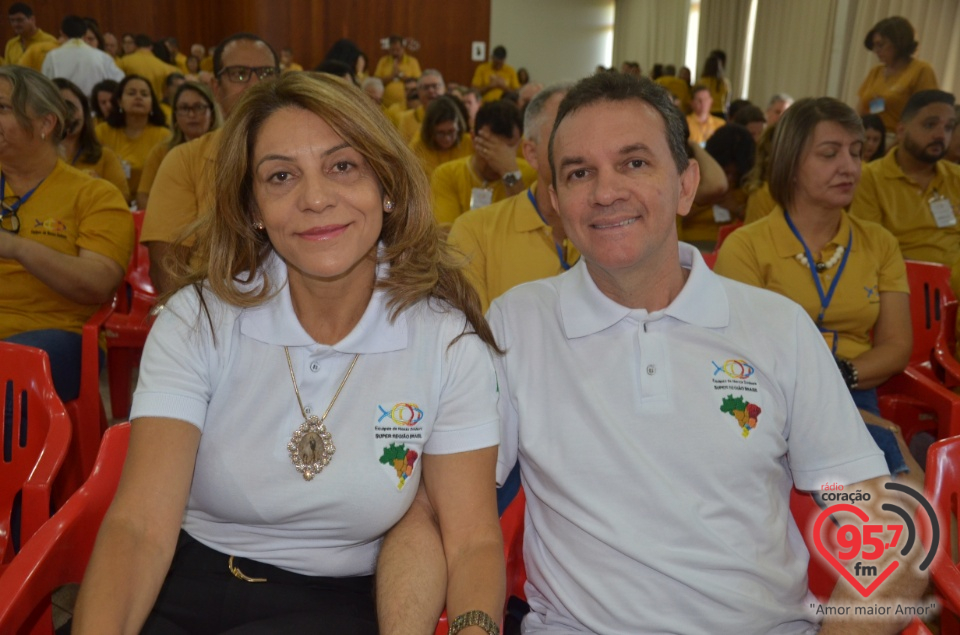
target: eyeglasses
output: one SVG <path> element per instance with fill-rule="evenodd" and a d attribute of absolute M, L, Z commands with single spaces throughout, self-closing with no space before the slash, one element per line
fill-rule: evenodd
<path fill-rule="evenodd" d="M 230 66 L 222 69 L 218 75 L 218 78 L 226 76 L 229 81 L 233 83 L 247 83 L 255 73 L 260 81 L 276 77 L 278 73 L 277 68 L 272 66 L 257 67 L 239 66 Z"/>
<path fill-rule="evenodd" d="M 448 130 L 450 131 L 438 130 L 434 130 L 434 137 L 441 138 L 459 138 L 460 134 L 458 129 Z"/>
<path fill-rule="evenodd" d="M 17 213 L 21 203 L 20 197 L 16 196 L 11 196 L 3 198 L 0 211 L 0 229 L 7 232 L 17 234 L 20 229 L 20 220 Z"/>
<path fill-rule="evenodd" d="M 210 109 L 209 105 L 203 103 L 199 103 L 192 106 L 182 105 L 176 107 L 176 112 L 180 117 L 191 115 L 203 115 Z"/>

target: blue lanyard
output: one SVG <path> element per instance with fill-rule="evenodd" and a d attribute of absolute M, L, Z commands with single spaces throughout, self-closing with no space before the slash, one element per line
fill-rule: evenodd
<path fill-rule="evenodd" d="M 4 217 L 10 215 L 15 215 L 21 206 L 27 202 L 27 201 L 42 183 L 45 179 L 45 177 L 40 182 L 14 203 L 8 206 L 5 206 L 0 212 L 0 216 Z M 0 197 L 5 198 L 5 176 L 0 171 Z"/>
<path fill-rule="evenodd" d="M 561 267 L 565 270 L 569 270 L 571 266 L 566 260 L 561 246 L 554 241 L 553 241 Z M 527 189 L 528 198 L 540 218 L 549 229 L 551 227 L 545 219 L 540 211 L 535 197 L 531 189 Z"/>
<path fill-rule="evenodd" d="M 820 299 L 821 307 L 815 323 L 821 331 L 834 334 L 832 347 L 834 354 L 836 352 L 839 333 L 824 328 L 823 324 L 825 313 L 831 302 L 839 281 L 844 270 L 852 247 L 852 227 L 850 230 L 848 242 L 839 267 L 827 293 L 825 294 L 810 250 L 792 221 L 788 212 L 784 209 L 784 216 L 789 227 L 804 249 L 808 265 Z"/>

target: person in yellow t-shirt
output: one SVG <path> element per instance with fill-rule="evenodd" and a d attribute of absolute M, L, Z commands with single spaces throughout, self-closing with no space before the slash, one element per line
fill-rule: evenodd
<path fill-rule="evenodd" d="M 18 60 L 17 64 L 41 72 L 46 58 L 47 54 L 61 46 L 60 40 L 48 41 L 40 42 L 30 45 L 23 55 Z"/>
<path fill-rule="evenodd" d="M 135 198 L 138 209 L 144 210 L 148 209 L 150 192 L 158 170 L 164 158 L 171 149 L 200 137 L 207 133 L 220 127 L 222 120 L 211 90 L 208 86 L 191 82 L 185 82 L 180 85 L 173 99 L 172 133 L 169 140 L 159 142 L 152 148 L 145 161 Z"/>
<path fill-rule="evenodd" d="M 77 169 L 97 178 L 103 178 L 117 187 L 127 202 L 131 200 L 128 183 L 120 159 L 112 149 L 102 146 L 95 134 L 88 101 L 78 86 L 66 79 L 58 78 L 53 80 L 66 104 L 68 114 L 64 129 L 64 137 L 60 144 L 61 156 L 63 160 Z"/>
<path fill-rule="evenodd" d="M 730 105 L 731 97 L 730 83 L 725 74 L 726 54 L 719 50 L 715 50 L 710 53 L 705 61 L 698 84 L 707 87 L 710 92 L 712 103 L 712 114 L 721 118 L 725 117 Z"/>
<path fill-rule="evenodd" d="M 41 348 L 48 353 L 55 387 L 62 401 L 74 400 L 79 392 L 81 335 L 84 322 L 104 303 L 110 300 L 122 279 L 134 245 L 133 222 L 125 201 L 115 187 L 102 179 L 94 179 L 61 161 L 58 146 L 68 116 L 57 86 L 41 74 L 17 65 L 0 67 L 0 128 L 3 132 L 3 142 L 0 146 L 0 193 L 3 199 L 0 227 L 0 340 Z"/>
<path fill-rule="evenodd" d="M 396 103 L 402 104 L 407 100 L 403 80 L 407 78 L 418 79 L 422 73 L 418 60 L 406 53 L 402 36 L 392 35 L 389 38 L 389 54 L 384 56 L 379 59 L 373 76 L 380 78 L 385 83 L 385 91 L 383 101 L 384 106 L 388 107 Z"/>
<path fill-rule="evenodd" d="M 135 35 L 136 50 L 131 53 L 125 55 L 117 61 L 118 67 L 127 75 L 137 75 L 146 79 L 151 85 L 155 95 L 162 95 L 164 91 L 166 78 L 172 73 L 180 73 L 179 69 L 175 66 L 166 63 L 156 57 L 152 51 L 152 41 L 145 35 Z"/>
<path fill-rule="evenodd" d="M 922 486 L 922 471 L 910 455 L 896 426 L 880 419 L 876 387 L 907 367 L 912 347 L 908 285 L 905 265 L 895 239 L 884 227 L 849 216 L 843 209 L 850 204 L 861 172 L 862 124 L 851 107 L 827 97 L 797 101 L 780 120 L 771 162 L 770 189 L 779 206 L 770 215 L 731 234 L 720 248 L 714 271 L 718 274 L 785 295 L 801 305 L 818 326 L 835 357 L 842 376 L 878 444 L 884 451 L 892 476 L 909 471 L 912 483 Z"/>
<path fill-rule="evenodd" d="M 103 50 L 111 56 L 115 60 L 118 58 L 120 49 L 118 40 L 114 34 L 109 32 L 107 32 L 102 35 L 103 41 Z"/>
<path fill-rule="evenodd" d="M 690 135 L 688 140 L 703 146 L 710 137 L 727 122 L 722 119 L 711 115 L 712 98 L 709 89 L 705 86 L 698 84 L 692 88 L 691 108 L 692 112 L 686 118 Z"/>
<path fill-rule="evenodd" d="M 18 2 L 11 5 L 8 11 L 9 21 L 15 36 L 7 41 L 4 52 L 4 60 L 6 64 L 18 64 L 21 58 L 31 46 L 40 43 L 51 43 L 55 46 L 57 41 L 54 36 L 37 27 L 35 16 L 31 7 L 24 3 Z"/>
<path fill-rule="evenodd" d="M 896 16 L 883 19 L 868 32 L 864 42 L 865 47 L 876 55 L 881 63 L 870 71 L 859 89 L 857 110 L 861 115 L 879 114 L 887 131 L 895 131 L 903 110 L 910 96 L 920 91 L 938 88 L 935 73 L 930 65 L 913 57 L 918 45 L 912 24 L 904 18 Z"/>
<path fill-rule="evenodd" d="M 953 95 L 938 89 L 915 93 L 907 102 L 897 129 L 898 144 L 881 159 L 864 166 L 863 176 L 850 209 L 851 215 L 881 224 L 897 238 L 904 258 L 941 263 L 950 267 L 960 259 L 960 166 L 943 160 L 948 142 L 956 125 Z"/>
<path fill-rule="evenodd" d="M 664 68 L 664 74 L 654 80 L 668 90 L 674 97 L 678 106 L 684 114 L 690 113 L 690 103 L 692 98 L 691 91 L 691 87 L 683 80 L 675 76 L 676 68 L 672 65 L 666 65 Z"/>
<path fill-rule="evenodd" d="M 517 148 L 521 140 L 522 117 L 516 106 L 509 101 L 501 100 L 484 104 L 477 113 L 476 122 L 477 130 L 474 136 L 474 153 L 470 156 L 444 163 L 435 170 L 431 179 L 435 215 L 439 224 L 450 224 L 466 211 L 486 206 L 521 192 L 536 180 L 536 172 L 525 160 L 517 158 Z"/>
<path fill-rule="evenodd" d="M 453 97 L 441 96 L 434 99 L 426 110 L 420 131 L 410 143 L 410 148 L 420 161 L 428 180 L 438 166 L 449 161 L 468 156 L 473 153 L 473 144 L 461 108 Z"/>
<path fill-rule="evenodd" d="M 402 137 L 407 144 L 411 143 L 418 134 L 424 119 L 426 109 L 436 98 L 445 94 L 446 90 L 443 78 L 439 71 L 432 69 L 426 69 L 417 81 L 417 93 L 419 100 L 419 105 L 415 108 L 403 112 L 398 118 L 397 127 Z"/>
<path fill-rule="evenodd" d="M 504 46 L 498 46 L 493 49 L 490 61 L 482 63 L 476 68 L 471 85 L 482 93 L 484 103 L 499 100 L 505 91 L 515 91 L 520 89 L 520 83 L 516 72 L 513 67 L 505 63 L 507 52 Z"/>
<path fill-rule="evenodd" d="M 303 66 L 293 61 L 292 49 L 288 47 L 280 50 L 280 64 L 281 72 L 284 73 L 294 71 L 303 71 Z"/>
<path fill-rule="evenodd" d="M 466 256 L 465 273 L 480 297 L 484 312 L 493 300 L 519 284 L 559 274 L 568 269 L 579 260 L 579 253 L 568 239 L 549 194 L 552 178 L 548 155 L 549 140 L 558 107 L 569 87 L 568 83 L 546 87 L 532 99 L 524 114 L 524 137 L 522 144 L 525 158 L 537 172 L 537 181 L 526 191 L 485 207 L 467 212 L 458 217 L 451 228 L 447 241 Z"/>
<path fill-rule="evenodd" d="M 113 97 L 113 108 L 106 121 L 96 126 L 96 134 L 102 144 L 114 150 L 122 161 L 131 194 L 136 192 L 144 162 L 153 146 L 169 137 L 170 132 L 166 125 L 166 121 L 149 82 L 145 78 L 135 75 L 128 75 L 120 82 L 117 92 Z"/>
<path fill-rule="evenodd" d="M 177 38 L 173 37 L 168 37 L 163 40 L 163 44 L 169 52 L 173 65 L 177 67 L 181 74 L 185 75 L 189 72 L 186 64 L 187 56 L 179 50 L 179 44 Z"/>

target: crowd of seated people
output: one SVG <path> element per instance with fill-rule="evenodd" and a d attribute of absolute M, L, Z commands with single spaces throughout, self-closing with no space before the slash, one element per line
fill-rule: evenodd
<path fill-rule="evenodd" d="M 856 424 L 842 433 L 864 453 L 862 468 L 842 472 L 848 484 L 895 477 L 922 489 L 924 474 L 895 425 L 880 417 L 876 388 L 905 367 L 912 346 L 905 258 L 951 266 L 960 293 L 960 149 L 955 98 L 939 88 L 931 66 L 915 57 L 918 36 L 905 18 L 884 18 L 867 33 L 865 44 L 878 58 L 851 106 L 823 96 L 796 100 L 782 92 L 759 104 L 735 98 L 723 50 L 710 51 L 694 84 L 689 69 L 656 63 L 647 79 L 636 61 L 574 83 L 544 85 L 507 63 L 507 48 L 497 45 L 469 78 L 450 78 L 410 54 L 405 37 L 391 34 L 384 56 L 371 59 L 349 39 L 337 41 L 317 66 L 297 62 L 290 47 L 278 51 L 256 34 L 242 33 L 181 53 L 176 39 L 103 32 L 95 19 L 64 16 L 59 40 L 37 28 L 31 6 L 17 2 L 8 9 L 15 31 L 0 67 L 1 269 L 10 282 L 0 300 L 0 338 L 47 349 L 62 399 L 77 395 L 80 326 L 119 285 L 134 245 L 129 209 L 146 210 L 140 241 L 148 248 L 152 277 L 164 305 L 148 344 L 132 411 L 131 464 L 81 593 L 75 633 L 133 624 L 147 633 L 219 630 L 262 623 L 264 631 L 307 627 L 327 617 L 344 632 L 376 632 L 376 624 L 404 624 L 395 593 L 372 584 L 372 575 L 395 575 L 411 530 L 425 539 L 416 548 L 447 560 L 446 576 L 427 590 L 411 618 L 428 627 L 444 603 L 464 633 L 482 632 L 503 601 L 494 502 L 503 509 L 540 454 L 524 442 L 524 404 L 510 390 L 530 379 L 504 339 L 515 329 L 526 347 L 540 335 L 506 311 L 525 302 L 554 305 L 565 347 L 597 341 L 604 329 L 645 331 L 662 316 L 710 329 L 715 315 L 693 317 L 682 293 L 624 309 L 633 290 L 615 286 L 626 279 L 659 292 L 667 287 L 626 275 L 647 257 L 612 244 L 643 226 L 663 241 L 642 247 L 658 254 L 677 241 L 681 270 L 662 279 L 763 299 L 777 315 L 791 305 L 705 277 L 699 253 L 714 252 L 722 227 L 743 224 L 717 252 L 716 273 L 785 296 L 801 306 L 805 343 L 827 341 L 813 366 L 836 373 L 829 395 Z M 624 139 L 638 120 L 665 138 L 626 147 L 623 162 L 594 148 L 616 137 L 609 125 L 630 109 Z M 351 446 L 362 434 L 342 427 L 343 413 L 378 402 L 376 457 Z M 521 417 L 509 464 L 497 463 L 497 417 L 518 406 Z M 556 597 L 533 596 L 532 607 L 546 625 L 576 626 L 581 614 L 554 615 Z M 343 490 L 307 498 L 294 489 L 314 479 L 338 482 Z M 247 585 L 232 608 L 207 617 L 203 608 L 228 596 L 235 583 Z M 643 390 L 663 390 L 657 363 L 643 358 Z M 289 396 L 272 383 L 266 405 L 257 390 L 266 374 L 288 380 Z M 255 469 L 262 445 L 276 444 L 279 465 Z M 744 413 L 743 438 L 775 416 L 772 396 L 767 419 Z M 65 65 L 59 52 L 74 51 L 99 64 Z M 243 435 L 230 426 L 262 407 Z M 305 221 L 303 212 L 329 209 L 329 221 Z M 569 358 L 543 351 L 543 365 L 564 365 Z M 634 218 L 623 201 L 637 197 L 645 211 Z M 346 469 L 371 457 L 370 476 Z M 651 359 L 660 359 L 664 341 L 650 339 Z M 320 578 L 333 591 L 303 592 Z M 351 506 L 365 487 L 373 491 L 362 506 Z M 159 478 L 171 494 L 158 505 Z M 669 188 L 644 182 L 646 169 Z M 545 545 L 551 520 L 538 518 Z M 280 591 L 250 583 L 277 579 Z M 415 429 L 416 443 L 393 428 Z M 201 576 L 218 566 L 215 583 Z M 611 392 L 619 377 L 596 389 Z"/>

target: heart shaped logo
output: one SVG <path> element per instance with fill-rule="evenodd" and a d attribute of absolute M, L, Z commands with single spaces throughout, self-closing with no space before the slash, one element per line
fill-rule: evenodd
<path fill-rule="evenodd" d="M 873 581 L 870 585 L 865 587 L 840 561 L 824 544 L 821 533 L 822 526 L 831 515 L 840 512 L 848 512 L 854 514 L 866 524 L 869 520 L 869 516 L 861 509 L 851 504 L 838 504 L 827 508 L 820 513 L 814 525 L 814 542 L 819 553 L 865 598 L 869 595 L 897 569 L 900 563 L 896 560 L 892 561 Z"/>

